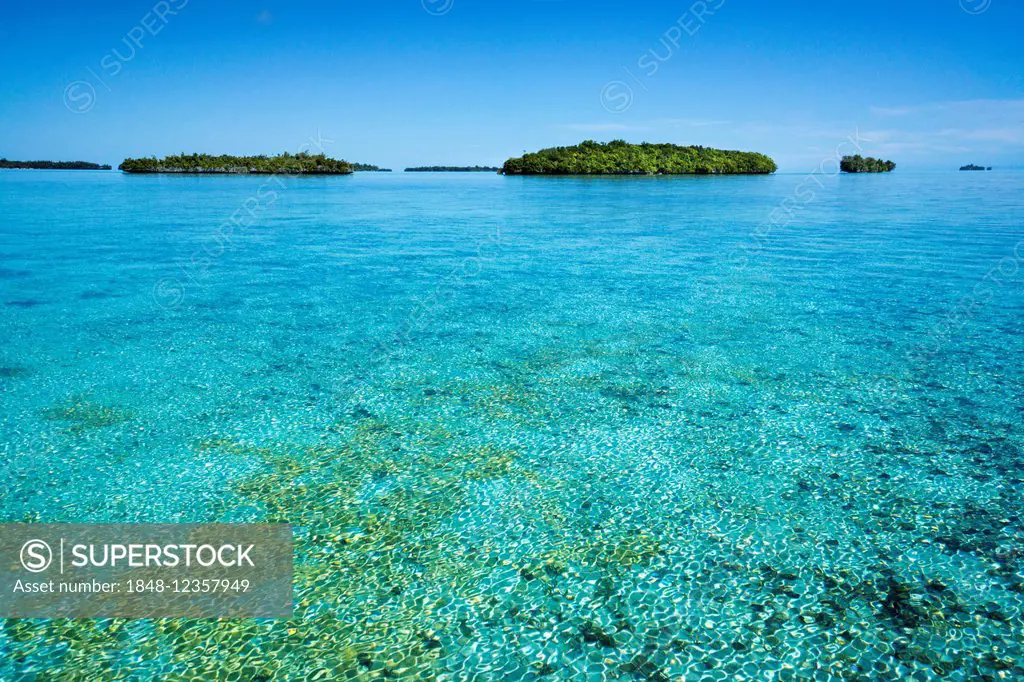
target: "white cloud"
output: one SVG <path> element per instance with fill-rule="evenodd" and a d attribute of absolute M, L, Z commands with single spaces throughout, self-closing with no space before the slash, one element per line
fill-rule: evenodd
<path fill-rule="evenodd" d="M 1024 147 L 1024 99 L 975 99 L 928 103 L 899 107 L 872 107 L 870 113 L 877 118 L 888 119 L 889 127 L 866 132 L 865 136 L 878 143 L 871 148 L 874 152 L 891 154 L 900 153 L 921 155 L 978 153 L 989 157 L 1007 153 L 1019 153 Z"/>
<path fill-rule="evenodd" d="M 1011 115 L 1024 113 L 1024 99 L 974 99 L 928 103 L 913 105 L 889 107 L 883 106 L 874 106 L 870 108 L 870 113 L 877 116 L 886 117 L 899 117 L 913 115 L 924 115 L 945 112 L 978 113 L 985 115 Z"/>
<path fill-rule="evenodd" d="M 642 128 L 623 124 L 605 123 L 577 123 L 561 126 L 567 129 L 582 132 L 625 132 L 642 130 Z"/>
<path fill-rule="evenodd" d="M 663 125 L 673 127 L 707 127 L 729 125 L 729 121 L 696 119 L 676 118 L 662 118 L 651 122 L 655 125 Z"/>
<path fill-rule="evenodd" d="M 910 114 L 915 110 L 911 107 L 873 107 L 870 108 L 870 113 L 877 116 L 890 117 L 894 117 L 905 116 Z"/>

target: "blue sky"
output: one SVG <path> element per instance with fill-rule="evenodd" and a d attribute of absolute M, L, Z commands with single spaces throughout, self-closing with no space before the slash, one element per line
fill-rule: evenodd
<path fill-rule="evenodd" d="M 783 170 L 810 171 L 851 136 L 859 136 L 865 153 L 890 157 L 904 167 L 942 167 L 967 163 L 1024 164 L 1024 4 L 1016 0 L 793 1 L 735 0 L 607 2 L 588 0 L 334 0 L 328 3 L 303 0 L 108 0 L 104 2 L 6 3 L 0 25 L 0 156 L 15 159 L 82 159 L 116 163 L 126 156 L 198 151 L 213 153 L 270 153 L 298 149 L 319 133 L 330 156 L 400 168 L 420 164 L 496 164 L 519 152 L 591 138 L 660 141 L 762 151 L 776 158 Z"/>

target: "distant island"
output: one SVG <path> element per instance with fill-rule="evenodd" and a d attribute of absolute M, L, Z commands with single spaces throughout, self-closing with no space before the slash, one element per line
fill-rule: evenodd
<path fill-rule="evenodd" d="M 375 165 L 358 163 L 351 163 L 353 170 L 357 172 L 392 172 L 392 169 L 379 167 Z"/>
<path fill-rule="evenodd" d="M 891 172 L 896 168 L 896 164 L 891 161 L 885 161 L 871 157 L 863 157 L 860 155 L 844 156 L 841 161 L 840 166 L 840 170 L 845 173 L 876 173 Z"/>
<path fill-rule="evenodd" d="M 54 170 L 112 170 L 112 166 L 81 161 L 10 161 L 5 158 L 0 160 L 0 169 L 31 169 Z"/>
<path fill-rule="evenodd" d="M 422 167 L 416 167 L 406 168 L 404 172 L 490 172 L 494 173 L 502 170 L 501 168 L 488 166 L 424 166 Z"/>
<path fill-rule="evenodd" d="M 291 154 L 286 152 L 276 156 L 236 156 L 224 155 L 216 156 L 200 154 L 168 156 L 162 159 L 154 157 L 133 159 L 128 157 L 118 168 L 125 173 L 140 174 L 168 173 L 179 174 L 260 174 L 347 175 L 353 173 L 353 166 L 346 161 L 332 159 L 322 154 L 312 155 L 307 153 Z"/>
<path fill-rule="evenodd" d="M 980 166 L 972 164 L 970 164 L 960 167 L 959 171 L 991 171 L 993 167 L 988 167 Z"/>
<path fill-rule="evenodd" d="M 504 175 L 676 175 L 769 174 L 777 171 L 777 165 L 770 157 L 756 152 L 726 151 L 700 146 L 680 146 L 672 144 L 631 144 L 621 140 L 606 143 L 586 141 L 577 146 L 548 148 L 506 161 L 501 171 Z"/>

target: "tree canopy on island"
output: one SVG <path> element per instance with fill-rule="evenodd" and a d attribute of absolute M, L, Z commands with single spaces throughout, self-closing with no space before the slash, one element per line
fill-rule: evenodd
<path fill-rule="evenodd" d="M 498 172 L 503 169 L 496 167 L 474 165 L 476 166 L 426 166 L 405 168 L 405 172 Z"/>
<path fill-rule="evenodd" d="M 128 157 L 118 168 L 127 173 L 251 174 L 276 174 L 345 175 L 353 173 L 353 166 L 346 161 L 332 159 L 322 154 L 312 155 L 307 153 L 291 154 L 287 152 L 276 156 L 241 156 L 196 154 L 168 156 L 160 160 L 155 157 L 133 159 Z"/>
<path fill-rule="evenodd" d="M 841 171 L 847 173 L 874 173 L 891 172 L 896 168 L 896 164 L 891 161 L 885 161 L 871 157 L 863 157 L 860 155 L 844 156 L 841 161 L 840 166 Z"/>
<path fill-rule="evenodd" d="M 54 170 L 111 170 L 112 166 L 80 161 L 10 161 L 5 158 L 0 159 L 0 169 L 31 169 Z"/>
<path fill-rule="evenodd" d="M 360 163 L 351 163 L 353 170 L 357 172 L 393 172 L 388 168 L 382 168 L 376 165 Z"/>
<path fill-rule="evenodd" d="M 633 144 L 620 140 L 607 143 L 586 141 L 577 146 L 548 148 L 506 161 L 502 170 L 505 175 L 623 175 L 646 174 L 768 174 L 777 171 L 777 165 L 771 158 L 761 153 L 721 150 L 699 146 L 682 146 L 671 144 Z"/>

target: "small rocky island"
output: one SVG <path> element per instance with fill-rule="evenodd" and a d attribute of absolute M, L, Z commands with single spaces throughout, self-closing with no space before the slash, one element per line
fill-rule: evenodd
<path fill-rule="evenodd" d="M 506 161 L 501 171 L 504 175 L 715 175 L 738 174 L 769 174 L 777 171 L 777 164 L 769 157 L 757 152 L 727 151 L 699 146 L 682 146 L 671 144 L 633 144 L 620 140 L 606 143 L 586 141 L 576 146 L 548 148 Z"/>
<path fill-rule="evenodd" d="M 501 168 L 488 166 L 426 166 L 405 168 L 405 172 L 489 172 L 493 173 L 501 171 Z"/>
<path fill-rule="evenodd" d="M 885 161 L 871 157 L 863 157 L 860 155 L 844 156 L 840 163 L 840 170 L 845 173 L 880 173 L 891 172 L 896 168 L 896 164 L 891 161 Z"/>
<path fill-rule="evenodd" d="M 993 167 L 988 167 L 980 166 L 973 164 L 970 164 L 960 167 L 959 171 L 991 171 Z"/>
<path fill-rule="evenodd" d="M 354 167 L 346 161 L 332 159 L 322 154 L 312 155 L 307 153 L 291 154 L 286 152 L 276 156 L 242 156 L 194 154 L 168 156 L 161 159 L 154 157 L 125 159 L 119 167 L 122 172 L 133 174 L 220 174 L 295 175 L 348 175 L 354 173 Z"/>
<path fill-rule="evenodd" d="M 5 158 L 0 159 L 0 169 L 26 169 L 49 170 L 112 170 L 112 166 L 108 165 L 81 161 L 10 161 Z"/>

